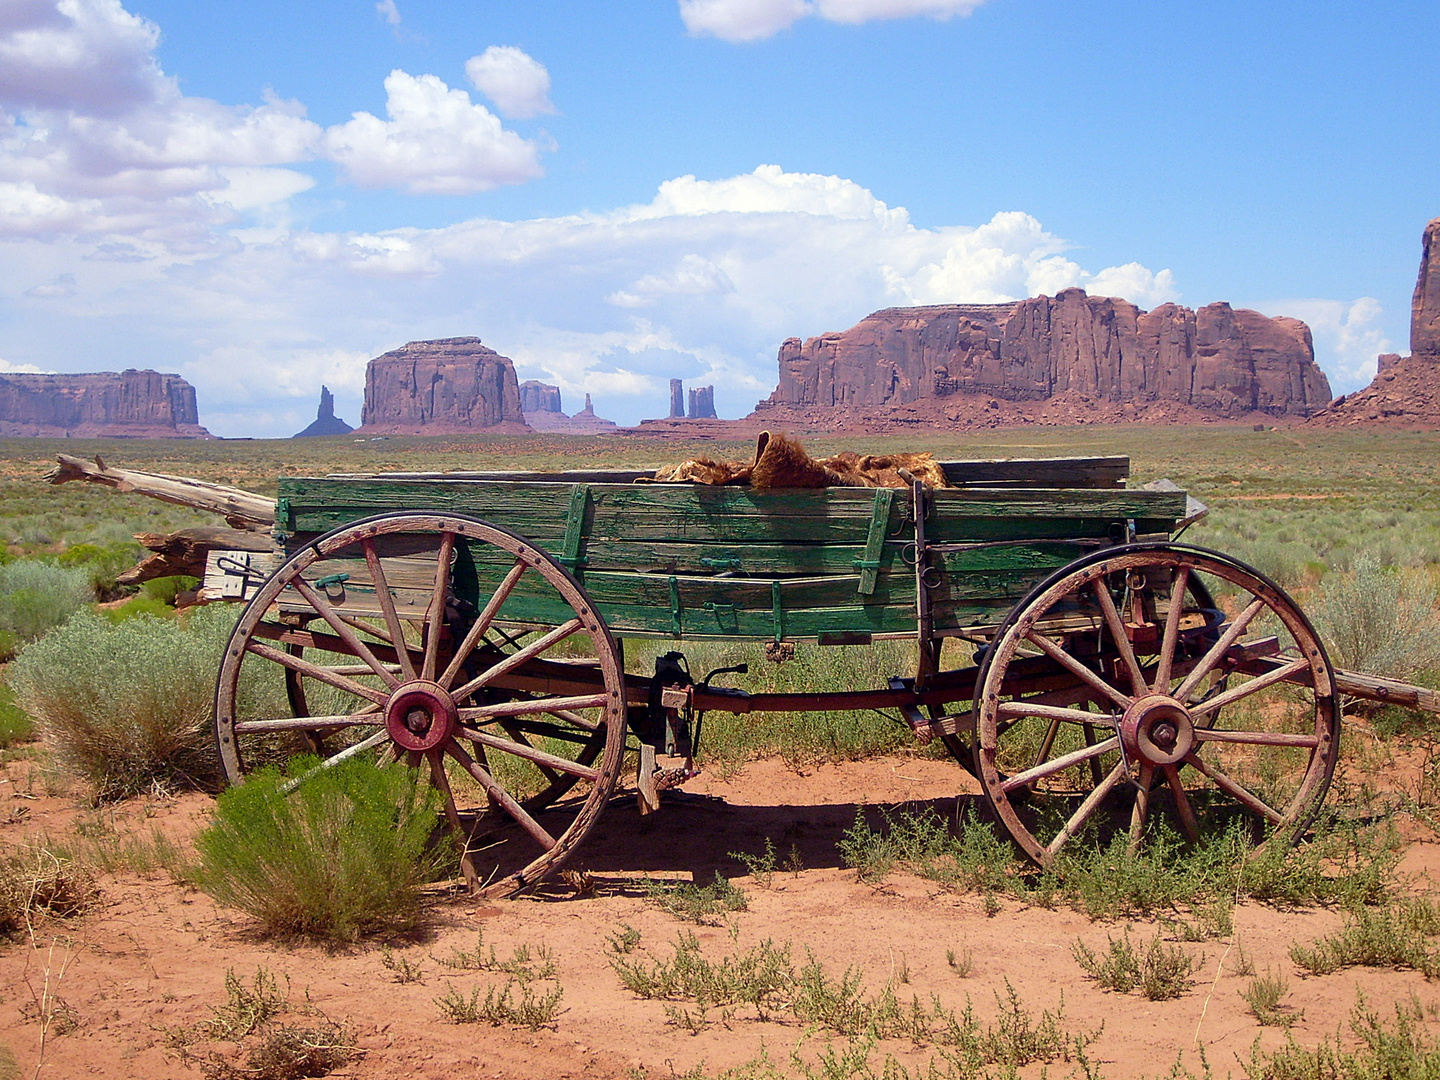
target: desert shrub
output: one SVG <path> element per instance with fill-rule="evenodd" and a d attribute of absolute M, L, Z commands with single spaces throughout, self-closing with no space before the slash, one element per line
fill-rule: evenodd
<path fill-rule="evenodd" d="M 117 577 L 137 561 L 142 550 L 134 541 L 120 541 L 105 544 L 83 543 L 69 547 L 55 558 L 55 563 L 62 567 L 83 569 L 87 574 L 96 597 L 103 601 L 113 600 L 127 591 L 117 583 Z"/>
<path fill-rule="evenodd" d="M 0 632 L 8 636 L 11 651 L 62 624 L 94 597 L 89 578 L 85 570 L 57 566 L 33 560 L 19 560 L 0 567 Z"/>
<path fill-rule="evenodd" d="M 1423 573 L 1383 567 L 1373 554 L 1357 556 L 1349 573 L 1329 575 L 1320 588 L 1318 600 L 1309 610 L 1336 667 L 1411 681 L 1420 673 L 1440 667 L 1440 612 L 1436 611 L 1437 588 Z"/>
<path fill-rule="evenodd" d="M 87 870 L 76 861 L 39 843 L 32 844 L 0 854 L 0 936 L 18 936 L 41 915 L 67 917 L 80 914 L 92 903 L 97 894 L 93 879 Z"/>
<path fill-rule="evenodd" d="M 97 799 L 119 798 L 159 783 L 209 783 L 217 774 L 211 730 L 214 675 L 233 613 L 219 608 L 200 612 L 186 625 L 145 617 L 114 624 L 85 613 L 23 650 L 8 673 L 19 705 L 29 714 L 63 767 L 93 783 Z"/>
<path fill-rule="evenodd" d="M 184 592 L 195 589 L 200 583 L 200 578 L 188 575 L 177 575 L 146 581 L 140 588 L 144 595 L 170 607 L 174 606 L 179 595 Z"/>
<path fill-rule="evenodd" d="M 286 777 L 274 769 L 261 770 L 220 796 L 213 822 L 195 841 L 201 859 L 195 877 L 202 888 L 218 901 L 257 918 L 268 932 L 351 941 L 366 932 L 412 926 L 419 911 L 419 886 L 429 877 L 432 858 L 426 844 L 437 822 L 438 794 L 409 770 L 381 768 L 356 759 L 319 771 L 317 758 L 296 758 L 291 764 L 290 777 L 309 776 L 288 795 L 280 793 Z"/>
<path fill-rule="evenodd" d="M 14 693 L 7 683 L 0 681 L 0 748 L 6 748 L 15 744 L 28 741 L 33 738 L 34 732 L 33 719 L 16 703 Z"/>

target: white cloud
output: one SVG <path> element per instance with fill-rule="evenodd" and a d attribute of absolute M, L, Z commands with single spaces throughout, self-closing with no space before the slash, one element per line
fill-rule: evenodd
<path fill-rule="evenodd" d="M 680 14 L 688 32 L 699 35 L 707 34 L 732 42 L 748 42 L 768 38 L 813 12 L 813 5 L 807 0 L 679 0 Z"/>
<path fill-rule="evenodd" d="M 173 92 L 173 84 L 163 76 L 152 55 L 160 37 L 157 25 L 124 10 L 117 0 L 8 0 L 0 8 L 0 101 L 50 109 L 75 109 L 96 115 L 113 115 Z"/>
<path fill-rule="evenodd" d="M 64 299 L 75 295 L 78 290 L 75 275 L 67 272 L 56 275 L 51 281 L 39 284 L 25 291 L 26 296 L 44 299 Z"/>
<path fill-rule="evenodd" d="M 34 365 L 30 364 L 14 364 L 0 358 L 0 374 L 44 374 L 49 373 Z"/>
<path fill-rule="evenodd" d="M 470 58 L 465 65 L 466 74 L 472 84 L 494 104 L 500 115 L 510 118 L 528 118 L 543 114 L 554 114 L 556 110 L 549 98 L 551 83 L 550 76 L 545 67 L 517 47 L 510 46 L 490 46 L 483 54 Z"/>
<path fill-rule="evenodd" d="M 853 25 L 872 21 L 924 16 L 939 20 L 969 15 L 986 0 L 679 0 L 679 12 L 690 34 L 715 36 L 723 40 L 740 43 L 766 39 L 788 28 L 801 19 L 813 15 L 829 21 Z"/>
<path fill-rule="evenodd" d="M 472 103 L 466 90 L 451 89 L 435 75 L 412 76 L 396 68 L 385 80 L 387 122 L 367 112 L 355 112 L 351 121 L 326 130 L 325 155 L 342 166 L 350 180 L 363 187 L 403 186 L 415 194 L 469 194 L 536 178 L 543 173 L 538 159 L 539 145 L 503 128 L 499 119 L 481 105 Z"/>
<path fill-rule="evenodd" d="M 320 382 L 331 384 L 344 410 L 357 414 L 362 361 L 408 340 L 474 334 L 517 362 L 521 375 L 559 383 L 570 402 L 591 391 L 601 415 L 628 422 L 665 413 L 668 377 L 715 386 L 721 415 L 743 415 L 775 386 L 775 353 L 783 339 L 845 329 L 876 308 L 917 303 L 1006 301 L 1030 295 L 1036 283 L 1111 285 L 1174 293 L 1171 275 L 1131 264 L 1092 272 L 1028 213 L 1004 212 L 977 226 L 915 227 L 906 212 L 843 177 L 793 173 L 768 164 L 744 175 L 708 180 L 687 176 L 664 182 L 649 202 L 593 213 L 513 221 L 478 218 L 439 227 L 366 232 L 316 232 L 281 222 L 267 229 L 210 228 L 213 246 L 182 254 L 140 231 L 79 240 L 14 239 L 12 260 L 0 260 L 0 295 L 18 298 L 0 331 L 0 350 L 61 366 L 104 349 L 108 363 L 181 370 L 198 388 L 203 421 L 220 435 L 288 435 L 308 423 Z M 73 273 L 85 288 L 68 300 L 57 338 L 52 300 L 23 296 L 27 288 Z"/>
<path fill-rule="evenodd" d="M 682 295 L 696 296 L 735 291 L 735 286 L 723 269 L 702 256 L 691 254 L 685 256 L 673 269 L 663 274 L 647 274 L 637 280 L 626 289 L 613 293 L 608 299 L 610 303 L 623 307 L 639 307 L 652 305 L 663 297 Z"/>
<path fill-rule="evenodd" d="M 1347 393 L 1364 387 L 1375 377 L 1378 354 L 1395 351 L 1382 326 L 1384 311 L 1378 300 L 1371 296 L 1348 301 L 1321 299 L 1299 299 L 1268 301 L 1255 305 L 1256 309 L 1270 316 L 1284 315 L 1301 319 L 1310 326 L 1315 344 L 1317 361 L 1326 373 L 1336 394 Z"/>
<path fill-rule="evenodd" d="M 377 14 L 391 27 L 398 27 L 401 23 L 402 19 L 397 7 L 395 0 L 379 0 L 375 5 Z"/>

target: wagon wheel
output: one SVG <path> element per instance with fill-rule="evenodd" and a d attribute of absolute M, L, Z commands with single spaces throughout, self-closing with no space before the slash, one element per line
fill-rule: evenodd
<path fill-rule="evenodd" d="M 1108 549 L 1072 563 L 1041 583 L 1017 605 L 999 631 L 977 681 L 975 762 L 989 806 L 1025 853 L 1044 866 L 1077 835 L 1103 842 L 1128 832 L 1132 851 L 1164 814 L 1190 839 L 1198 841 L 1203 825 L 1242 811 L 1253 824 L 1273 830 L 1271 843 L 1293 844 L 1312 820 L 1328 788 L 1338 747 L 1337 691 L 1326 654 L 1307 618 L 1283 591 L 1257 571 L 1217 552 L 1159 544 Z M 1005 685 L 1006 672 L 1019 656 L 1044 654 L 1076 678 L 1069 691 L 1023 696 L 1023 688 Z M 1212 590 L 1228 615 L 1213 610 Z"/>
<path fill-rule="evenodd" d="M 397 513 L 346 525 L 306 545 L 285 562 L 243 611 L 227 646 L 217 688 L 215 733 L 226 780 L 240 784 L 249 771 L 306 753 L 320 756 L 315 772 L 357 756 L 418 768 L 440 790 L 448 827 L 463 840 L 462 867 L 470 887 L 495 895 L 531 885 L 559 867 L 593 826 L 615 786 L 626 738 L 623 676 L 614 639 L 575 579 L 546 554 L 505 529 L 458 515 Z M 297 787 L 314 772 L 301 772 Z"/>

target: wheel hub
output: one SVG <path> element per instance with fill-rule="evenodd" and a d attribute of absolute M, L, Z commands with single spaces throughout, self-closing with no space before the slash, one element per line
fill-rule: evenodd
<path fill-rule="evenodd" d="M 391 739 L 404 750 L 422 752 L 441 745 L 452 736 L 458 724 L 458 710 L 451 695 L 435 682 L 416 680 L 399 686 L 392 694 L 385 707 L 385 725 Z"/>
<path fill-rule="evenodd" d="M 1192 751 L 1195 742 L 1194 725 L 1187 710 L 1179 701 L 1166 695 L 1152 694 L 1140 698 L 1127 709 L 1120 723 L 1120 734 L 1128 754 L 1152 765 L 1168 765 L 1181 761 Z"/>

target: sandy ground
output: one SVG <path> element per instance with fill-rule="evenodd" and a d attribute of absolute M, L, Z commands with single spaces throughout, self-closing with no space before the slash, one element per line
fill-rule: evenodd
<path fill-rule="evenodd" d="M 927 881 L 899 874 L 874 887 L 840 866 L 834 844 L 854 820 L 857 805 L 932 799 L 942 813 L 954 812 L 958 768 L 938 760 L 882 759 L 793 772 L 778 762 L 758 762 L 726 780 L 702 780 L 643 820 L 629 800 L 617 799 L 577 859 L 597 881 L 591 896 L 552 895 L 481 905 L 460 896 L 436 897 L 421 932 L 388 947 L 421 970 L 421 982 L 397 983 L 376 943 L 339 950 L 266 941 L 245 918 L 161 877 L 103 877 L 97 907 L 82 918 L 38 924 L 33 939 L 0 949 L 0 1041 L 12 1047 L 25 1075 L 45 1077 L 199 1077 L 167 1044 L 166 1032 L 205 1020 L 224 999 L 227 969 L 249 979 L 262 966 L 289 984 L 291 997 L 353 1024 L 366 1057 L 333 1075 L 360 1077 L 658 1078 L 698 1066 L 715 1073 L 766 1052 L 783 1062 L 799 1041 L 811 1059 L 826 1041 L 791 1022 L 757 1021 L 749 1012 L 693 1035 L 666 1022 L 663 1003 L 636 999 L 622 988 L 607 959 L 607 940 L 625 922 L 642 932 L 640 951 L 668 958 L 683 924 L 644 899 L 644 875 L 711 881 L 715 870 L 738 871 L 729 850 L 761 851 L 768 836 L 783 857 L 794 846 L 805 869 L 773 876 L 769 889 L 739 876 L 750 906 L 723 926 L 694 927 L 706 955 L 714 958 L 768 938 L 791 945 L 798 961 L 809 950 L 834 973 L 857 964 L 872 991 L 891 981 L 902 1000 L 933 995 L 958 1012 L 969 998 L 982 1020 L 993 1017 L 1007 980 L 1034 1012 L 1061 1004 L 1070 1030 L 1104 1029 L 1089 1052 L 1107 1078 L 1166 1075 L 1179 1054 L 1198 1072 L 1200 1046 L 1217 1075 L 1242 1075 L 1252 1044 L 1279 1047 L 1285 1034 L 1250 1017 L 1239 993 L 1249 980 L 1233 971 L 1243 949 L 1258 970 L 1285 973 L 1298 1042 L 1311 1046 L 1344 1026 L 1359 992 L 1386 1017 L 1398 1000 L 1440 1011 L 1440 989 L 1414 971 L 1355 969 L 1303 979 L 1287 957 L 1288 946 L 1337 929 L 1342 915 L 1324 908 L 1289 912 L 1249 903 L 1237 909 L 1235 939 L 1182 945 L 1198 959 L 1195 984 L 1179 999 L 1159 1002 L 1101 991 L 1085 979 L 1070 950 L 1076 938 L 1101 949 L 1124 925 L 1096 923 L 1073 911 L 1028 908 L 1008 899 L 988 918 L 977 896 L 946 894 Z M 474 947 L 478 930 L 503 958 L 522 943 L 551 949 L 565 996 L 553 1031 L 443 1023 L 434 1001 L 448 990 L 500 985 L 503 975 L 448 969 L 433 958 Z M 11 784 L 0 788 L 0 840 L 11 845 L 42 830 L 61 836 L 97 823 L 77 798 L 22 791 L 11 766 Z M 125 804 L 110 815 L 122 831 L 155 826 L 177 836 L 194 833 L 211 804 L 203 795 Z M 48 1039 L 42 1063 L 34 1002 L 45 991 L 47 962 L 50 988 L 74 1011 L 75 1029 Z M 935 1049 L 900 1041 L 880 1047 L 908 1066 L 922 1065 Z M 1416 841 L 1406 864 L 1419 875 L 1440 861 L 1435 845 Z M 971 972 L 960 978 L 947 962 L 947 950 L 972 957 Z M 1131 936 L 1148 941 L 1155 927 L 1135 923 Z M 1078 1067 L 1058 1061 L 1048 1074 L 1061 1078 Z"/>

